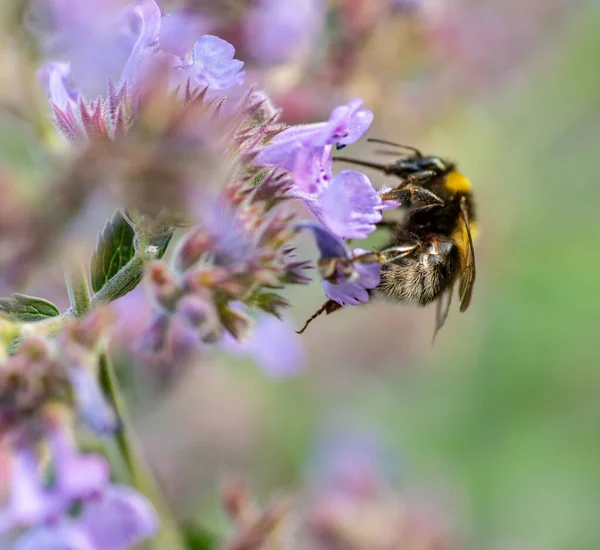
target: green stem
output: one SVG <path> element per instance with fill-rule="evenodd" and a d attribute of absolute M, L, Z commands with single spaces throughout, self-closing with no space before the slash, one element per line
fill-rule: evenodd
<path fill-rule="evenodd" d="M 125 294 L 137 286 L 142 277 L 144 265 L 144 260 L 141 256 L 136 255 L 112 277 L 104 285 L 91 299 L 92 306 L 95 306 L 101 303 L 107 303 Z"/>
<path fill-rule="evenodd" d="M 123 400 L 113 368 L 106 354 L 102 354 L 100 360 L 100 383 L 105 395 L 108 396 L 120 422 L 120 428 L 116 436 L 116 441 L 131 477 L 132 484 L 151 500 L 160 518 L 161 524 L 161 529 L 158 535 L 148 544 L 157 550 L 162 549 L 177 550 L 185 548 L 178 528 L 163 498 L 161 491 L 149 466 L 145 460 Z"/>
<path fill-rule="evenodd" d="M 160 518 L 160 530 L 157 536 L 147 543 L 147 547 L 157 550 L 184 550 L 184 545 L 179 530 L 163 498 L 159 487 L 150 468 L 143 457 L 143 453 L 132 426 L 114 371 L 106 353 L 101 353 L 99 364 L 99 381 L 104 394 L 109 400 L 119 420 L 119 429 L 115 437 L 117 445 L 129 472 L 131 483 L 151 500 Z M 82 267 L 67 271 L 65 277 L 73 312 L 77 316 L 85 314 L 92 306 L 86 275 Z M 139 269 L 140 274 L 144 263 L 133 258 L 111 281 L 117 279 L 121 273 L 131 266 L 127 273 L 127 280 L 131 283 Z M 121 277 L 113 290 L 125 282 L 125 278 Z M 105 296 L 104 300 L 100 300 L 95 302 L 109 301 L 111 297 Z"/>
<path fill-rule="evenodd" d="M 65 269 L 65 280 L 73 314 L 77 317 L 84 315 L 91 309 L 92 304 L 90 296 L 90 291 L 87 279 L 86 272 L 81 263 L 77 262 L 72 266 Z"/>

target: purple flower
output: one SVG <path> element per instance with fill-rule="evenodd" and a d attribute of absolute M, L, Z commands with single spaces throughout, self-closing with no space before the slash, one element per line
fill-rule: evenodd
<path fill-rule="evenodd" d="M 318 221 L 329 228 L 336 235 L 343 238 L 362 238 L 375 229 L 375 224 L 381 220 L 382 201 L 366 176 L 356 171 L 343 171 L 332 182 L 332 161 L 331 154 L 333 145 L 345 145 L 356 141 L 369 127 L 373 118 L 372 112 L 361 108 L 363 100 L 353 99 L 348 104 L 335 108 L 327 122 L 291 127 L 274 136 L 266 146 L 259 150 L 254 162 L 258 165 L 278 166 L 291 173 L 294 183 L 288 194 L 303 201 Z"/>
<path fill-rule="evenodd" d="M 50 58 L 69 60 L 74 78 L 85 95 L 93 98 L 104 93 L 109 79 L 117 80 L 129 56 L 143 26 L 139 21 L 138 6 L 133 2 L 124 6 L 122 2 L 114 0 L 107 0 L 92 2 L 83 2 L 79 0 L 39 0 L 31 4 L 31 19 L 42 19 L 42 29 L 33 29 L 34 33 L 40 35 L 43 49 Z M 50 22 L 43 22 L 44 7 L 50 16 Z M 145 5 L 152 0 L 144 0 Z"/>
<path fill-rule="evenodd" d="M 319 195 L 329 184 L 332 178 L 332 146 L 328 145 L 319 150 L 309 149 L 304 147 L 300 148 L 295 152 L 292 171 L 294 178 L 295 190 L 310 195 Z"/>
<path fill-rule="evenodd" d="M 54 523 L 50 525 L 42 526 L 27 532 L 18 539 L 14 545 L 13 550 L 99 550 L 93 544 L 87 535 L 75 522 L 65 520 L 58 523 Z"/>
<path fill-rule="evenodd" d="M 71 435 L 61 426 L 55 426 L 50 433 L 49 439 L 55 474 L 55 485 L 54 490 L 59 492 L 62 498 L 67 501 L 89 498 L 102 492 L 109 480 L 109 468 L 105 459 L 99 455 L 91 454 L 80 455 L 74 446 Z"/>
<path fill-rule="evenodd" d="M 114 412 L 108 404 L 106 400 L 95 376 L 86 365 L 74 365 L 68 371 L 70 380 L 73 390 L 78 411 L 86 425 L 95 432 L 100 435 L 106 435 L 112 433 L 117 427 L 117 421 Z"/>
<path fill-rule="evenodd" d="M 336 284 L 326 281 L 322 281 L 322 285 L 325 293 L 328 298 L 337 302 L 343 306 L 348 305 L 355 306 L 369 301 L 369 294 L 367 290 L 372 289 L 378 286 L 380 282 L 380 275 L 381 267 L 379 263 L 371 263 L 365 264 L 356 262 L 354 267 L 358 275 L 356 279 L 344 281 Z M 355 257 L 368 251 L 361 249 L 354 249 L 352 253 Z"/>
<path fill-rule="evenodd" d="M 205 35 L 198 39 L 194 47 L 192 56 L 193 64 L 186 68 L 197 87 L 207 87 L 212 90 L 221 90 L 240 85 L 243 81 L 245 74 L 241 69 L 245 65 L 241 61 L 234 59 L 235 49 L 231 44 L 215 36 Z"/>
<path fill-rule="evenodd" d="M 363 101 L 357 98 L 351 100 L 345 105 L 335 108 L 332 112 L 328 121 L 324 122 L 289 127 L 273 137 L 268 144 L 260 150 L 255 160 L 255 164 L 262 166 L 278 166 L 293 172 L 295 167 L 297 154 L 300 149 L 307 149 L 309 153 L 319 156 L 322 154 L 322 148 L 328 145 L 345 145 L 356 142 L 368 129 L 373 119 L 373 113 L 369 110 L 361 109 Z"/>
<path fill-rule="evenodd" d="M 356 249 L 350 252 L 343 241 L 331 233 L 325 227 L 313 222 L 302 222 L 298 227 L 309 229 L 313 232 L 321 255 L 319 262 L 320 271 L 325 280 L 322 283 L 326 296 L 342 305 L 358 305 L 369 300 L 368 290 L 374 288 L 379 284 L 381 267 L 374 254 L 367 263 L 364 259 L 372 254 L 362 249 Z M 362 257 L 362 261 L 355 260 Z"/>
<path fill-rule="evenodd" d="M 234 59 L 235 50 L 231 44 L 215 36 L 199 36 L 206 25 L 195 16 L 179 13 L 163 18 L 155 0 L 139 0 L 122 5 L 118 2 L 89 2 L 89 8 L 73 0 L 38 0 L 49 3 L 56 23 L 51 47 L 46 47 L 50 54 L 62 58 L 64 62 L 48 64 L 40 70 L 40 79 L 55 108 L 58 124 L 69 137 L 78 140 L 85 136 L 86 120 L 91 118 L 102 131 L 110 122 L 109 117 L 117 115 L 116 105 L 106 105 L 109 82 L 117 82 L 113 95 L 119 99 L 121 111 L 126 108 L 129 113 L 118 115 L 127 123 L 140 93 L 158 72 L 165 72 L 171 89 L 180 88 L 182 98 L 188 88 L 194 93 L 207 89 L 211 98 L 218 96 L 221 91 L 239 86 L 244 81 L 243 62 Z M 125 97 L 120 97 L 126 88 Z"/>
<path fill-rule="evenodd" d="M 246 48 L 259 64 L 273 64 L 286 62 L 303 54 L 308 47 L 313 43 L 316 35 L 324 23 L 326 12 L 324 2 L 320 0 L 289 0 L 285 2 L 278 0 L 260 0 L 247 13 L 244 22 L 244 33 Z"/>
<path fill-rule="evenodd" d="M 252 332 L 246 340 L 238 341 L 226 333 L 223 342 L 225 349 L 233 354 L 251 357 L 263 371 L 268 375 L 275 378 L 285 378 L 296 375 L 304 366 L 306 359 L 305 352 L 299 336 L 295 331 L 291 322 L 288 318 L 281 319 L 268 315 L 262 315 L 257 321 Z"/>
<path fill-rule="evenodd" d="M 130 550 L 146 539 L 155 535 L 158 530 L 157 517 L 151 505 L 140 493 L 128 487 L 119 485 L 111 485 L 99 497 L 83 503 L 81 514 L 75 520 L 66 518 L 33 528 L 20 537 L 15 543 L 14 550 Z"/>
<path fill-rule="evenodd" d="M 7 531 L 16 527 L 24 527 L 47 521 L 52 518 L 60 517 L 64 508 L 64 499 L 58 498 L 57 494 L 50 492 L 44 487 L 38 458 L 33 447 L 27 445 L 16 449 L 13 454 L 12 467 L 10 497 L 7 507 L 3 510 L 0 516 L 0 533 Z"/>
<path fill-rule="evenodd" d="M 315 488 L 318 492 L 335 493 L 349 497 L 359 497 L 371 494 L 382 486 L 388 485 L 392 478 L 389 461 L 386 450 L 376 433 L 363 429 L 351 430 L 340 428 L 335 421 L 323 431 L 318 440 L 311 466 L 311 471 Z"/>
<path fill-rule="evenodd" d="M 79 93 L 75 88 L 72 80 L 70 64 L 62 62 L 54 62 L 44 65 L 38 73 L 38 77 L 44 89 L 50 100 L 55 106 L 64 111 L 68 108 L 76 108 L 79 97 Z"/>
<path fill-rule="evenodd" d="M 386 210 L 398 208 L 401 206 L 401 202 L 396 200 L 390 199 L 382 200 L 378 208 L 380 210 Z M 380 197 L 386 193 L 392 190 L 392 187 L 383 186 L 385 187 L 380 188 L 378 194 L 379 192 Z"/>
<path fill-rule="evenodd" d="M 126 550 L 155 535 L 158 530 L 158 522 L 156 514 L 151 505 L 145 497 L 133 489 L 123 485 L 110 485 L 99 498 L 89 501 L 85 506 L 79 520 L 82 529 L 88 536 L 97 550 Z"/>
<path fill-rule="evenodd" d="M 130 85 L 135 89 L 141 85 L 143 78 L 147 77 L 151 72 L 153 62 L 158 61 L 159 57 L 155 57 L 158 52 L 158 41 L 161 24 L 161 14 L 158 5 L 152 0 L 142 0 L 134 7 L 133 12 L 138 19 L 139 33 L 129 56 L 120 76 L 119 83 L 119 88 L 122 88 L 125 82 L 129 81 Z"/>
<path fill-rule="evenodd" d="M 360 108 L 364 102 L 360 99 L 356 98 L 349 101 L 347 105 L 337 107 L 332 113 L 327 124 L 328 133 L 323 136 L 326 137 L 326 144 L 347 145 L 355 142 L 367 131 L 373 120 L 373 113 L 369 110 Z"/>
<path fill-rule="evenodd" d="M 298 223 L 297 226 L 300 229 L 308 229 L 312 231 L 319 249 L 321 259 L 349 258 L 349 254 L 348 250 L 343 240 L 333 234 L 325 228 L 314 222 L 307 221 Z"/>
<path fill-rule="evenodd" d="M 167 53 L 175 55 L 181 58 L 185 58 L 193 48 L 198 38 L 208 26 L 208 22 L 199 17 L 186 13 L 174 13 L 162 17 L 159 39 L 160 49 Z"/>
<path fill-rule="evenodd" d="M 325 190 L 320 197 L 323 219 L 332 232 L 340 237 L 356 239 L 363 239 L 376 228 L 375 224 L 381 221 L 382 217 L 380 210 L 382 201 L 379 195 L 375 190 L 367 176 L 359 172 L 346 170 L 339 173 Z"/>

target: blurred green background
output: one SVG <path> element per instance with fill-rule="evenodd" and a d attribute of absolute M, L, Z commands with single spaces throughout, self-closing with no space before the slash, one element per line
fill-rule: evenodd
<path fill-rule="evenodd" d="M 525 11 L 533 27 L 525 29 L 527 49 L 511 51 L 511 38 L 482 49 L 475 65 L 460 64 L 442 35 L 436 47 L 447 55 L 433 56 L 421 40 L 411 46 L 411 21 L 383 25 L 367 41 L 354 77 L 347 83 L 346 96 L 361 95 L 375 112 L 375 123 L 368 135 L 417 145 L 426 151 L 455 160 L 472 181 L 478 206 L 479 236 L 476 246 L 478 275 L 472 305 L 464 315 L 454 309 L 432 348 L 434 307 L 422 310 L 378 302 L 317 319 L 303 337 L 309 359 L 304 373 L 292 380 L 274 381 L 248 363 L 221 357 L 212 365 L 200 364 L 186 373 L 169 394 L 145 402 L 138 387 L 133 398 L 140 433 L 170 497 L 182 517 L 220 518 L 217 478 L 230 473 L 246 478 L 262 498 L 278 491 L 296 492 L 307 482 L 307 467 L 318 435 L 332 418 L 346 427 L 378 432 L 404 488 L 433 487 L 451 495 L 451 514 L 464 529 L 472 549 L 589 550 L 600 547 L 600 362 L 598 358 L 600 309 L 597 287 L 600 276 L 600 187 L 597 182 L 600 139 L 600 2 L 504 2 L 492 0 L 463 7 L 461 15 L 484 5 L 492 10 L 510 8 L 509 29 Z M 23 167 L 36 155 L 7 122 L 0 130 L 1 162 Z M 293 318 L 298 325 L 324 301 L 319 283 L 290 292 Z M 368 159 L 373 150 L 363 142 L 344 151 Z M 479 31 L 484 42 L 487 30 L 466 19 L 457 32 Z M 384 182 L 380 174 L 369 172 L 376 187 Z M 493 62 L 503 50 L 507 56 L 498 68 Z M 477 35 L 470 47 L 478 48 Z"/>

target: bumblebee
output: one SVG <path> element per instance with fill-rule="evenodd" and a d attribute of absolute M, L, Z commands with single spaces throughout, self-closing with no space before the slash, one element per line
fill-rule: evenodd
<path fill-rule="evenodd" d="M 367 262 L 378 261 L 382 264 L 380 284 L 369 293 L 400 303 L 423 306 L 437 301 L 435 335 L 445 323 L 451 305 L 454 288 L 458 281 L 459 309 L 463 313 L 470 304 L 476 273 L 473 235 L 475 216 L 471 185 L 468 179 L 457 170 L 455 164 L 436 156 L 425 156 L 418 149 L 382 140 L 369 139 L 369 141 L 392 146 L 404 152 L 391 164 L 376 163 L 338 156 L 336 160 L 373 168 L 402 179 L 398 187 L 380 194 L 383 200 L 397 200 L 406 214 L 401 222 L 382 221 L 377 225 L 391 230 L 391 240 L 383 249 L 349 260 L 353 262 Z M 330 314 L 342 307 L 330 299 L 323 307 L 310 318 L 300 332 L 315 318 L 323 312 Z"/>

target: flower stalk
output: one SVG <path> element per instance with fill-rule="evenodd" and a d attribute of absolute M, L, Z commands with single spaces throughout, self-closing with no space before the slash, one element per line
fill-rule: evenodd
<path fill-rule="evenodd" d="M 159 550 L 165 548 L 176 550 L 184 548 L 181 536 L 175 521 L 172 517 L 150 468 L 145 459 L 128 414 L 113 367 L 106 353 L 102 352 L 99 357 L 99 383 L 105 397 L 116 415 L 118 427 L 114 435 L 117 446 L 128 472 L 129 479 L 119 481 L 128 481 L 151 501 L 161 521 L 161 527 L 156 537 L 145 543 L 147 548 Z M 65 279 L 73 313 L 78 317 L 86 314 L 92 307 L 92 301 L 85 271 L 82 265 L 78 263 L 65 271 Z M 142 257 L 135 256 L 110 282 L 119 279 L 96 303 L 111 300 L 112 293 L 135 284 L 139 281 L 143 267 Z"/>

